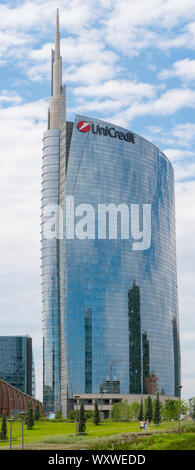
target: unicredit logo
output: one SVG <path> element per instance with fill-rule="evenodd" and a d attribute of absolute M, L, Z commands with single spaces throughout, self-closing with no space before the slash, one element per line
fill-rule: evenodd
<path fill-rule="evenodd" d="M 114 127 L 110 127 L 110 129 L 108 126 L 104 127 L 100 127 L 99 124 L 95 125 L 92 122 L 91 126 L 88 122 L 84 121 L 80 121 L 77 125 L 78 130 L 83 133 L 88 132 L 91 130 L 93 134 L 97 134 L 111 137 L 116 139 L 117 138 L 120 140 L 124 140 L 127 142 L 135 143 L 135 135 L 131 132 L 124 133 L 115 129 Z"/>
<path fill-rule="evenodd" d="M 90 124 L 88 122 L 84 121 L 80 121 L 77 125 L 78 130 L 81 132 L 89 132 L 90 128 Z"/>

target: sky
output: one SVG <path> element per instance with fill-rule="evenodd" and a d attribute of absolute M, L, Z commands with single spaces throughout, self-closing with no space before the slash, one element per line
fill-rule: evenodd
<path fill-rule="evenodd" d="M 47 112 L 51 86 L 50 79 L 51 49 L 54 45 L 56 7 L 60 9 L 61 53 L 63 60 L 63 80 L 67 87 L 67 120 L 73 120 L 76 113 L 105 120 L 122 126 L 145 137 L 160 148 L 172 162 L 175 170 L 176 192 L 176 225 L 179 303 L 182 361 L 182 397 L 187 399 L 195 395 L 195 194 L 195 54 L 195 0 L 119 0 L 49 0 L 0 1 L 0 147 L 1 151 L 0 178 L 0 210 L 1 218 L 0 253 L 0 335 L 32 335 L 36 372 L 37 398 L 42 399 L 42 340 L 40 262 L 40 214 L 42 135 L 47 126 Z"/>

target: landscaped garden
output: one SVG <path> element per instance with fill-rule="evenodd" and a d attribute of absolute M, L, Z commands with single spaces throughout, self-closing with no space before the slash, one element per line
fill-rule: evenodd
<path fill-rule="evenodd" d="M 82 415 L 82 410 L 77 416 L 77 425 L 75 421 L 75 413 L 72 413 L 72 420 L 64 420 L 58 413 L 57 419 L 49 420 L 39 416 L 32 416 L 32 410 L 28 410 L 28 416 L 24 417 L 23 427 L 24 435 L 24 449 L 84 449 L 105 450 L 109 449 L 113 450 L 122 449 L 147 450 L 160 449 L 178 449 L 182 450 L 195 449 L 195 423 L 182 420 L 181 425 L 181 432 L 178 434 L 178 425 L 177 420 L 178 404 L 168 402 L 166 407 L 158 403 L 157 407 L 157 399 L 154 404 L 147 400 L 140 405 L 135 404 L 129 405 L 126 403 L 114 405 L 112 412 L 112 419 L 106 420 L 101 420 L 101 414 L 96 405 L 94 413 L 86 413 L 83 406 L 83 420 Z M 17 415 L 12 423 L 12 440 L 11 444 L 13 449 L 21 449 L 22 443 L 22 417 Z M 2 422 L 5 418 L 4 416 L 0 421 L 1 436 L 0 445 L 0 450 L 9 449 L 10 445 L 10 424 L 6 417 L 6 429 Z M 149 427 L 140 431 L 140 420 L 144 419 L 144 415 L 149 418 L 149 413 L 152 413 L 152 420 L 150 416 Z M 136 418 L 132 419 L 132 413 L 136 414 Z M 182 410 L 185 411 L 184 402 Z M 2 429 L 7 432 L 2 433 Z"/>

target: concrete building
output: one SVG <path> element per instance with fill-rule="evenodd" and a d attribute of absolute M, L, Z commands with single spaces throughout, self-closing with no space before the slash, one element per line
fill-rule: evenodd
<path fill-rule="evenodd" d="M 102 393 L 100 394 L 88 394 L 74 395 L 73 399 L 74 406 L 74 410 L 79 410 L 82 402 L 84 403 L 85 411 L 94 411 L 95 401 L 98 400 L 98 407 L 101 414 L 104 419 L 111 417 L 111 413 L 113 405 L 117 403 L 121 403 L 125 401 L 130 405 L 135 402 L 140 404 L 148 395 L 134 394 L 116 394 Z M 165 395 L 159 395 L 159 399 L 162 404 L 165 404 L 167 400 L 171 400 L 175 399 L 178 400 L 178 397 L 176 397 Z M 152 400 L 156 400 L 156 394 L 152 395 L 152 393 L 150 396 Z"/>

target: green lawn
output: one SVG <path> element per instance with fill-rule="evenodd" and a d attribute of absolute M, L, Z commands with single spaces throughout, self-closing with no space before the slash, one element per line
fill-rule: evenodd
<path fill-rule="evenodd" d="M 42 421 L 36 422 L 32 430 L 28 430 L 24 423 L 24 439 L 25 447 L 33 443 L 38 446 L 38 443 L 47 444 L 75 444 L 75 433 L 76 427 L 75 423 L 65 422 L 56 422 L 52 421 Z M 139 430 L 139 422 L 113 422 L 109 420 L 106 420 L 96 427 L 91 421 L 87 421 L 85 436 L 78 436 L 78 441 L 87 441 L 96 438 L 109 438 L 109 436 L 115 436 L 130 433 L 137 433 Z M 12 426 L 12 446 L 21 446 L 22 426 L 21 421 L 16 420 Z M 176 423 L 164 423 L 159 426 L 151 425 L 150 427 L 150 431 L 172 430 L 176 428 Z M 8 442 L 0 441 L 0 447 L 9 448 L 9 422 L 8 425 Z"/>

